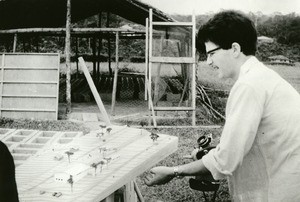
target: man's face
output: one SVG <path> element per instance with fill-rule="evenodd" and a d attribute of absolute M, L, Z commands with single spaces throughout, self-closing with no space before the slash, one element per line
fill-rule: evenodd
<path fill-rule="evenodd" d="M 207 56 L 207 64 L 217 69 L 218 69 L 218 77 L 221 78 L 233 78 L 234 74 L 234 71 L 233 66 L 231 63 L 231 59 L 230 48 L 229 50 L 225 50 L 220 47 L 212 42 L 211 43 L 210 41 L 205 43 L 206 50 Z"/>

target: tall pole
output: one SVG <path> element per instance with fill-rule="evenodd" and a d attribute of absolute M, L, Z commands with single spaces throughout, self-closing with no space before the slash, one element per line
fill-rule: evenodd
<path fill-rule="evenodd" d="M 13 49 L 14 54 L 16 52 L 17 44 L 17 33 L 15 33 L 14 36 Z"/>
<path fill-rule="evenodd" d="M 71 58 L 70 60 L 71 52 L 70 54 L 71 48 L 71 33 L 70 35 L 71 29 L 71 0 L 67 0 L 66 25 L 66 29 L 65 48 L 66 66 L 66 101 L 67 105 L 66 108 L 66 112 L 67 114 L 71 113 Z"/>
<path fill-rule="evenodd" d="M 118 74 L 119 58 L 118 54 L 119 44 L 119 32 L 116 32 L 116 53 L 115 57 L 116 63 L 114 75 L 113 86 L 112 100 L 111 113 L 114 117 L 115 114 L 115 104 L 116 100 L 117 84 Z"/>

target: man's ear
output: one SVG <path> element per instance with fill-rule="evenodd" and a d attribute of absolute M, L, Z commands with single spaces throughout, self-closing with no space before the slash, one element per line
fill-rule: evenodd
<path fill-rule="evenodd" d="M 234 57 L 238 57 L 240 55 L 241 51 L 241 47 L 237 42 L 233 42 L 235 43 L 232 43 L 232 52 Z"/>

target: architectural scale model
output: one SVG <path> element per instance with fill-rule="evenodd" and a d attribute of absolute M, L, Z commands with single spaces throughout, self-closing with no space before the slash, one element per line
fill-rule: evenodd
<path fill-rule="evenodd" d="M 88 134 L 84 135 L 80 132 L 59 132 L 27 130 L 8 130 L 0 132 L 0 137 L 4 143 L 8 145 L 13 155 L 14 159 L 18 164 L 16 168 L 16 179 L 20 201 L 101 201 L 118 189 L 130 182 L 137 176 L 141 174 L 172 153 L 177 149 L 178 138 L 173 136 L 151 133 L 145 130 L 132 128 L 125 126 L 110 126 L 108 127 L 102 127 L 98 130 L 92 131 Z"/>

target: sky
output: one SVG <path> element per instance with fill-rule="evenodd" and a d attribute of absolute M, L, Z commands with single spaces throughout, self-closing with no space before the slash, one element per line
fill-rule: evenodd
<path fill-rule="evenodd" d="M 288 14 L 294 12 L 300 15 L 300 0 L 141 0 L 141 1 L 169 14 L 181 14 L 185 15 L 192 14 L 194 9 L 195 14 L 205 14 L 211 12 L 217 12 L 223 9 L 233 9 L 242 11 L 247 13 L 251 11 L 252 12 L 256 12 L 260 11 L 264 14 L 271 14 L 275 12 L 280 12 L 283 14 Z"/>

